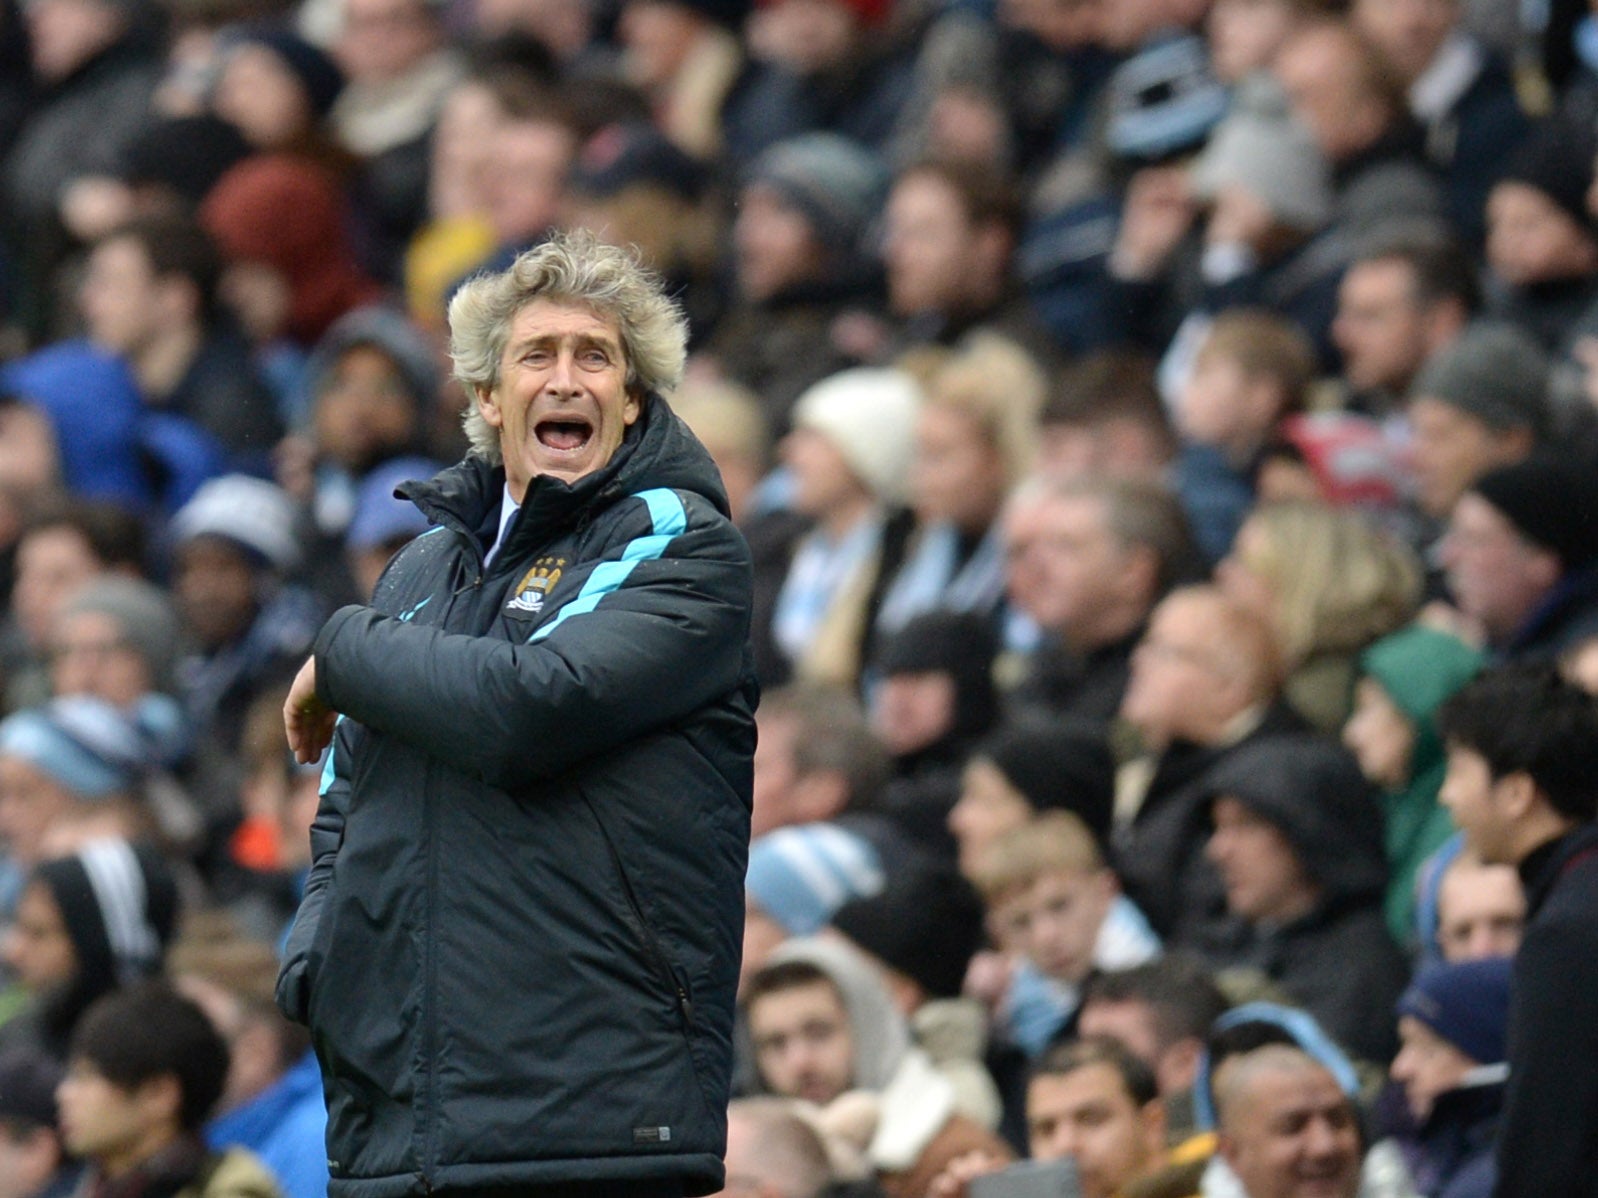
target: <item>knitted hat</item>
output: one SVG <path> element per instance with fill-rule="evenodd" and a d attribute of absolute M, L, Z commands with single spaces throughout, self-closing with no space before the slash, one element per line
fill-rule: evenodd
<path fill-rule="evenodd" d="M 1513 154 L 1497 182 L 1518 182 L 1534 188 L 1546 196 L 1588 233 L 1593 235 L 1593 223 L 1586 207 L 1586 194 L 1592 183 L 1595 146 L 1593 132 L 1570 120 L 1555 118 L 1541 123 Z"/>
<path fill-rule="evenodd" d="M 954 731 L 965 736 L 983 733 L 993 724 L 999 706 L 993 678 L 993 664 L 999 646 L 990 620 L 974 613 L 933 610 L 912 618 L 901 628 L 883 638 L 872 660 L 873 671 L 883 677 L 901 674 L 947 673 L 955 687 Z"/>
<path fill-rule="evenodd" d="M 796 428 L 807 428 L 828 437 L 861 481 L 882 500 L 896 503 L 905 497 L 913 450 L 913 433 L 923 394 L 914 377 L 898 369 L 861 367 L 840 372 L 818 382 L 799 397 L 791 421 Z"/>
<path fill-rule="evenodd" d="M 991 762 L 1036 811 L 1063 809 L 1078 815 L 1102 845 L 1107 843 L 1113 810 L 1115 770 L 1104 728 L 1087 720 L 1037 718 L 1004 725 L 977 749 L 975 756 Z"/>
<path fill-rule="evenodd" d="M 1598 559 L 1598 466 L 1581 459 L 1542 453 L 1522 462 L 1494 469 L 1476 481 L 1470 489 L 1497 509 L 1526 539 L 1556 553 L 1566 570 L 1574 570 Z"/>
<path fill-rule="evenodd" d="M 0 1120 L 28 1127 L 54 1127 L 57 1120 L 57 1109 L 54 1092 L 62 1077 L 62 1067 L 44 1052 L 26 1045 L 19 1045 L 0 1054 Z"/>
<path fill-rule="evenodd" d="M 294 76 L 304 91 L 317 117 L 327 116 L 345 84 L 344 75 L 334 60 L 320 48 L 288 29 L 274 25 L 258 24 L 230 30 L 226 36 L 225 47 L 230 50 L 245 45 L 260 45 L 272 51 Z"/>
<path fill-rule="evenodd" d="M 835 912 L 848 900 L 877 893 L 884 885 L 883 867 L 876 849 L 864 837 L 829 822 L 779 827 L 751 843 L 745 889 L 750 900 L 794 936 L 810 935 L 828 924 Z"/>
<path fill-rule="evenodd" d="M 395 489 L 401 484 L 414 479 L 429 479 L 444 467 L 429 459 L 414 457 L 401 457 L 387 462 L 371 471 L 362 481 L 357 492 L 354 514 L 346 531 L 346 546 L 356 550 L 373 549 L 403 537 L 413 537 L 427 530 L 429 521 L 412 502 L 394 496 Z"/>
<path fill-rule="evenodd" d="M 1552 421 L 1548 396 L 1550 363 L 1542 348 L 1526 333 L 1510 323 L 1477 322 L 1429 358 L 1409 390 L 1410 399 L 1429 398 L 1444 402 L 1499 430 L 1529 428 L 1538 439 L 1546 435 Z"/>
<path fill-rule="evenodd" d="M 78 591 L 62 608 L 62 616 L 86 613 L 104 614 L 116 622 L 123 640 L 145 661 L 152 677 L 153 689 L 168 691 L 174 686 L 173 671 L 180 651 L 181 625 L 170 599 L 160 588 L 139 579 L 110 576 Z"/>
<path fill-rule="evenodd" d="M 629 121 L 605 125 L 585 141 L 574 164 L 569 184 L 572 192 L 598 197 L 612 196 L 633 185 L 651 185 L 690 201 L 698 198 L 706 184 L 706 170 L 700 163 L 685 153 L 648 122 Z"/>
<path fill-rule="evenodd" d="M 1506 1040 L 1512 964 L 1508 958 L 1493 958 L 1455 963 L 1437 963 L 1423 967 L 1397 1002 L 1397 1015 L 1417 1019 L 1478 1064 L 1496 1064 L 1506 1059 Z"/>
<path fill-rule="evenodd" d="M 745 179 L 746 185 L 762 184 L 775 190 L 787 204 L 804 216 L 814 228 L 817 240 L 825 246 L 852 249 L 859 245 L 869 225 L 880 213 L 890 181 L 886 167 L 877 157 L 852 140 L 831 132 L 811 132 L 774 144 L 756 158 Z"/>
<path fill-rule="evenodd" d="M 44 706 L 22 710 L 0 722 L 0 754 L 26 761 L 80 799 L 92 801 L 129 791 L 152 760 L 151 752 L 134 721 L 119 708 L 96 696 L 76 695 L 56 698 Z"/>
<path fill-rule="evenodd" d="M 1109 96 L 1108 147 L 1118 157 L 1138 162 L 1157 162 L 1200 146 L 1228 109 L 1228 91 L 1212 72 L 1205 42 L 1193 33 L 1177 32 L 1146 45 L 1117 67 L 1106 86 Z"/>
<path fill-rule="evenodd" d="M 172 874 L 158 854 L 142 846 L 135 848 L 122 839 L 101 839 L 86 844 L 73 855 L 44 862 L 35 868 L 31 878 L 46 885 L 57 902 L 86 980 L 124 984 L 159 973 L 165 949 L 172 939 L 178 912 L 178 893 Z"/>
<path fill-rule="evenodd" d="M 951 998 L 960 995 L 969 961 L 984 942 L 984 908 L 973 888 L 955 868 L 928 856 L 919 856 L 897 864 L 879 893 L 847 902 L 833 915 L 832 926 L 890 967 L 913 978 L 932 998 Z"/>
<path fill-rule="evenodd" d="M 190 204 L 197 206 L 226 171 L 250 154 L 250 146 L 236 126 L 213 114 L 165 118 L 147 127 L 123 149 L 121 176 L 130 184 L 165 184 Z"/>
<path fill-rule="evenodd" d="M 171 528 L 174 546 L 204 535 L 222 537 L 246 549 L 278 571 L 288 571 L 298 564 L 302 550 L 295 534 L 296 512 L 292 501 L 284 490 L 262 479 L 235 473 L 207 482 L 173 518 Z"/>
<path fill-rule="evenodd" d="M 1241 84 L 1231 112 L 1222 120 L 1192 168 L 1192 182 L 1196 195 L 1211 200 L 1227 186 L 1241 187 L 1265 204 L 1280 224 L 1303 230 L 1316 230 L 1331 217 L 1333 198 L 1329 165 L 1309 132 L 1292 116 L 1285 95 L 1267 77 L 1261 76 Z"/>

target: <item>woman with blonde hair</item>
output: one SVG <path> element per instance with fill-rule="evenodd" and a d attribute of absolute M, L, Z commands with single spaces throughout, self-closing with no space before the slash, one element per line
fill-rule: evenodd
<path fill-rule="evenodd" d="M 1285 697 L 1316 729 L 1335 735 L 1350 714 L 1359 653 L 1374 641 L 1402 627 L 1414 616 L 1422 596 L 1423 572 L 1413 552 L 1354 512 L 1300 500 L 1261 504 L 1244 520 L 1230 554 L 1215 568 L 1219 587 L 1271 625 L 1288 672 Z"/>

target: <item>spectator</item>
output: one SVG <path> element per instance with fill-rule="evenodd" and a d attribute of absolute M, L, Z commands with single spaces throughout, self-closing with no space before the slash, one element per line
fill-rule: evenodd
<path fill-rule="evenodd" d="M 1360 1187 L 1362 1151 L 1356 1110 L 1329 1071 L 1304 1052 L 1282 1045 L 1268 1045 L 1230 1061 L 1216 1080 L 1220 1156 L 1232 1170 L 1245 1198 L 1266 1198 L 1294 1192 L 1300 1178 L 1314 1177 L 1316 1192 L 1341 1198 L 1354 1198 Z"/>
<path fill-rule="evenodd" d="M 1046 477 L 1068 479 L 1078 476 L 1101 476 L 1144 482 L 1161 482 L 1178 446 L 1165 405 L 1156 386 L 1154 364 L 1144 355 L 1129 351 L 1102 351 L 1087 355 L 1056 375 L 1040 416 L 1039 473 Z"/>
<path fill-rule="evenodd" d="M 870 811 L 876 804 L 892 770 L 888 754 L 872 734 L 857 699 L 847 691 L 796 685 L 764 695 L 757 716 L 759 737 L 756 750 L 752 836 L 758 837 L 779 827 L 833 819 L 843 815 Z"/>
<path fill-rule="evenodd" d="M 724 1198 L 733 1198 L 750 1190 L 766 1198 L 824 1198 L 833 1179 L 833 1170 L 824 1143 L 808 1122 L 796 1113 L 792 1102 L 769 1097 L 753 1097 L 734 1100 L 728 1107 L 728 1135 L 725 1159 L 727 1175 L 726 1188 L 718 1193 Z"/>
<path fill-rule="evenodd" d="M 345 83 L 343 71 L 322 48 L 287 29 L 269 23 L 234 25 L 221 35 L 210 108 L 237 129 L 255 152 L 297 154 L 328 169 L 339 179 L 347 178 L 355 165 L 351 154 L 337 145 L 327 118 Z"/>
<path fill-rule="evenodd" d="M 201 1125 L 222 1091 L 228 1064 L 228 1048 L 197 1006 L 162 983 L 150 982 L 95 1003 L 72 1038 L 70 1069 L 57 1090 L 63 1138 L 70 1149 L 88 1163 L 87 1183 L 96 1193 L 112 1186 L 147 1188 L 159 1179 L 181 1194 L 190 1190 L 199 1198 L 281 1198 L 279 1189 L 254 1157 L 240 1149 L 211 1154 L 200 1139 Z"/>
<path fill-rule="evenodd" d="M 356 491 L 351 518 L 344 537 L 344 564 L 360 598 L 367 599 L 372 595 L 382 572 L 397 551 L 427 529 L 425 518 L 414 505 L 395 496 L 395 488 L 410 480 L 430 478 L 444 468 L 443 464 L 428 458 L 404 456 L 391 459 L 366 474 Z"/>
<path fill-rule="evenodd" d="M 70 1160 L 58 1129 L 55 1090 L 63 1071 L 58 1064 L 42 1054 L 19 1047 L 0 1054 L 0 1198 L 65 1198 L 76 1190 L 81 1179 L 79 1166 Z"/>
<path fill-rule="evenodd" d="M 1518 874 L 1512 866 L 1484 863 L 1468 850 L 1457 853 L 1442 871 L 1435 898 L 1435 946 L 1443 961 L 1460 962 L 1498 956 L 1513 957 L 1518 950 L 1526 918 L 1526 897 Z"/>
<path fill-rule="evenodd" d="M 1231 553 L 1215 570 L 1221 589 L 1273 629 L 1287 673 L 1283 691 L 1288 702 L 1319 731 L 1335 735 L 1350 714 L 1358 654 L 1376 639 L 1399 629 L 1415 614 L 1421 595 L 1421 567 L 1411 550 L 1358 514 L 1297 501 L 1259 506 L 1243 523 Z"/>
<path fill-rule="evenodd" d="M 1203 785 L 1212 797 L 1213 829 L 1205 852 L 1220 874 L 1232 923 L 1205 947 L 1218 969 L 1255 971 L 1313 1014 L 1336 1040 L 1363 1059 L 1384 1064 L 1394 1049 L 1388 1013 L 1407 977 L 1407 964 L 1384 924 L 1380 905 L 1387 881 L 1378 810 L 1353 758 L 1340 748 L 1310 736 L 1260 738 L 1209 772 Z"/>
<path fill-rule="evenodd" d="M 1517 866 L 1526 889 L 1528 919 L 1514 966 L 1509 1028 L 1510 1080 L 1496 1153 L 1498 1176 L 1495 1195 L 1578 1193 L 1598 1169 L 1598 1078 L 1569 1065 L 1598 1051 L 1591 1039 L 1598 1025 L 1589 1009 L 1596 992 L 1590 970 L 1594 957 L 1592 905 L 1598 898 L 1594 796 L 1598 794 L 1598 708 L 1590 695 L 1563 679 L 1551 663 L 1516 663 L 1485 673 L 1443 706 L 1438 723 L 1448 749 L 1448 769 L 1441 795 L 1470 847 L 1486 863 Z"/>

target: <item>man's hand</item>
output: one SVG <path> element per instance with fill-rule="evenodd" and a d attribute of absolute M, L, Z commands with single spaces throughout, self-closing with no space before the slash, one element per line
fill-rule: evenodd
<path fill-rule="evenodd" d="M 1006 1167 L 1008 1162 L 984 1149 L 976 1149 L 957 1157 L 939 1174 L 930 1183 L 927 1190 L 928 1198 L 966 1198 L 969 1182 L 975 1178 L 1000 1171 Z"/>
<path fill-rule="evenodd" d="M 289 746 L 299 764 L 311 764 L 318 760 L 332 739 L 337 713 L 320 700 L 316 692 L 315 660 L 313 655 L 302 667 L 295 678 L 284 706 L 284 722 Z"/>

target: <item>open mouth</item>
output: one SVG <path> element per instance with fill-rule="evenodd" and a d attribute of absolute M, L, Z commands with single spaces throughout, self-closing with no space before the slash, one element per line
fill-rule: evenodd
<path fill-rule="evenodd" d="M 558 419 L 548 419 L 538 422 L 534 430 L 537 439 L 541 445 L 556 452 L 569 453 L 581 451 L 591 440 L 594 432 L 593 427 L 588 421 L 579 417 L 567 417 Z"/>

